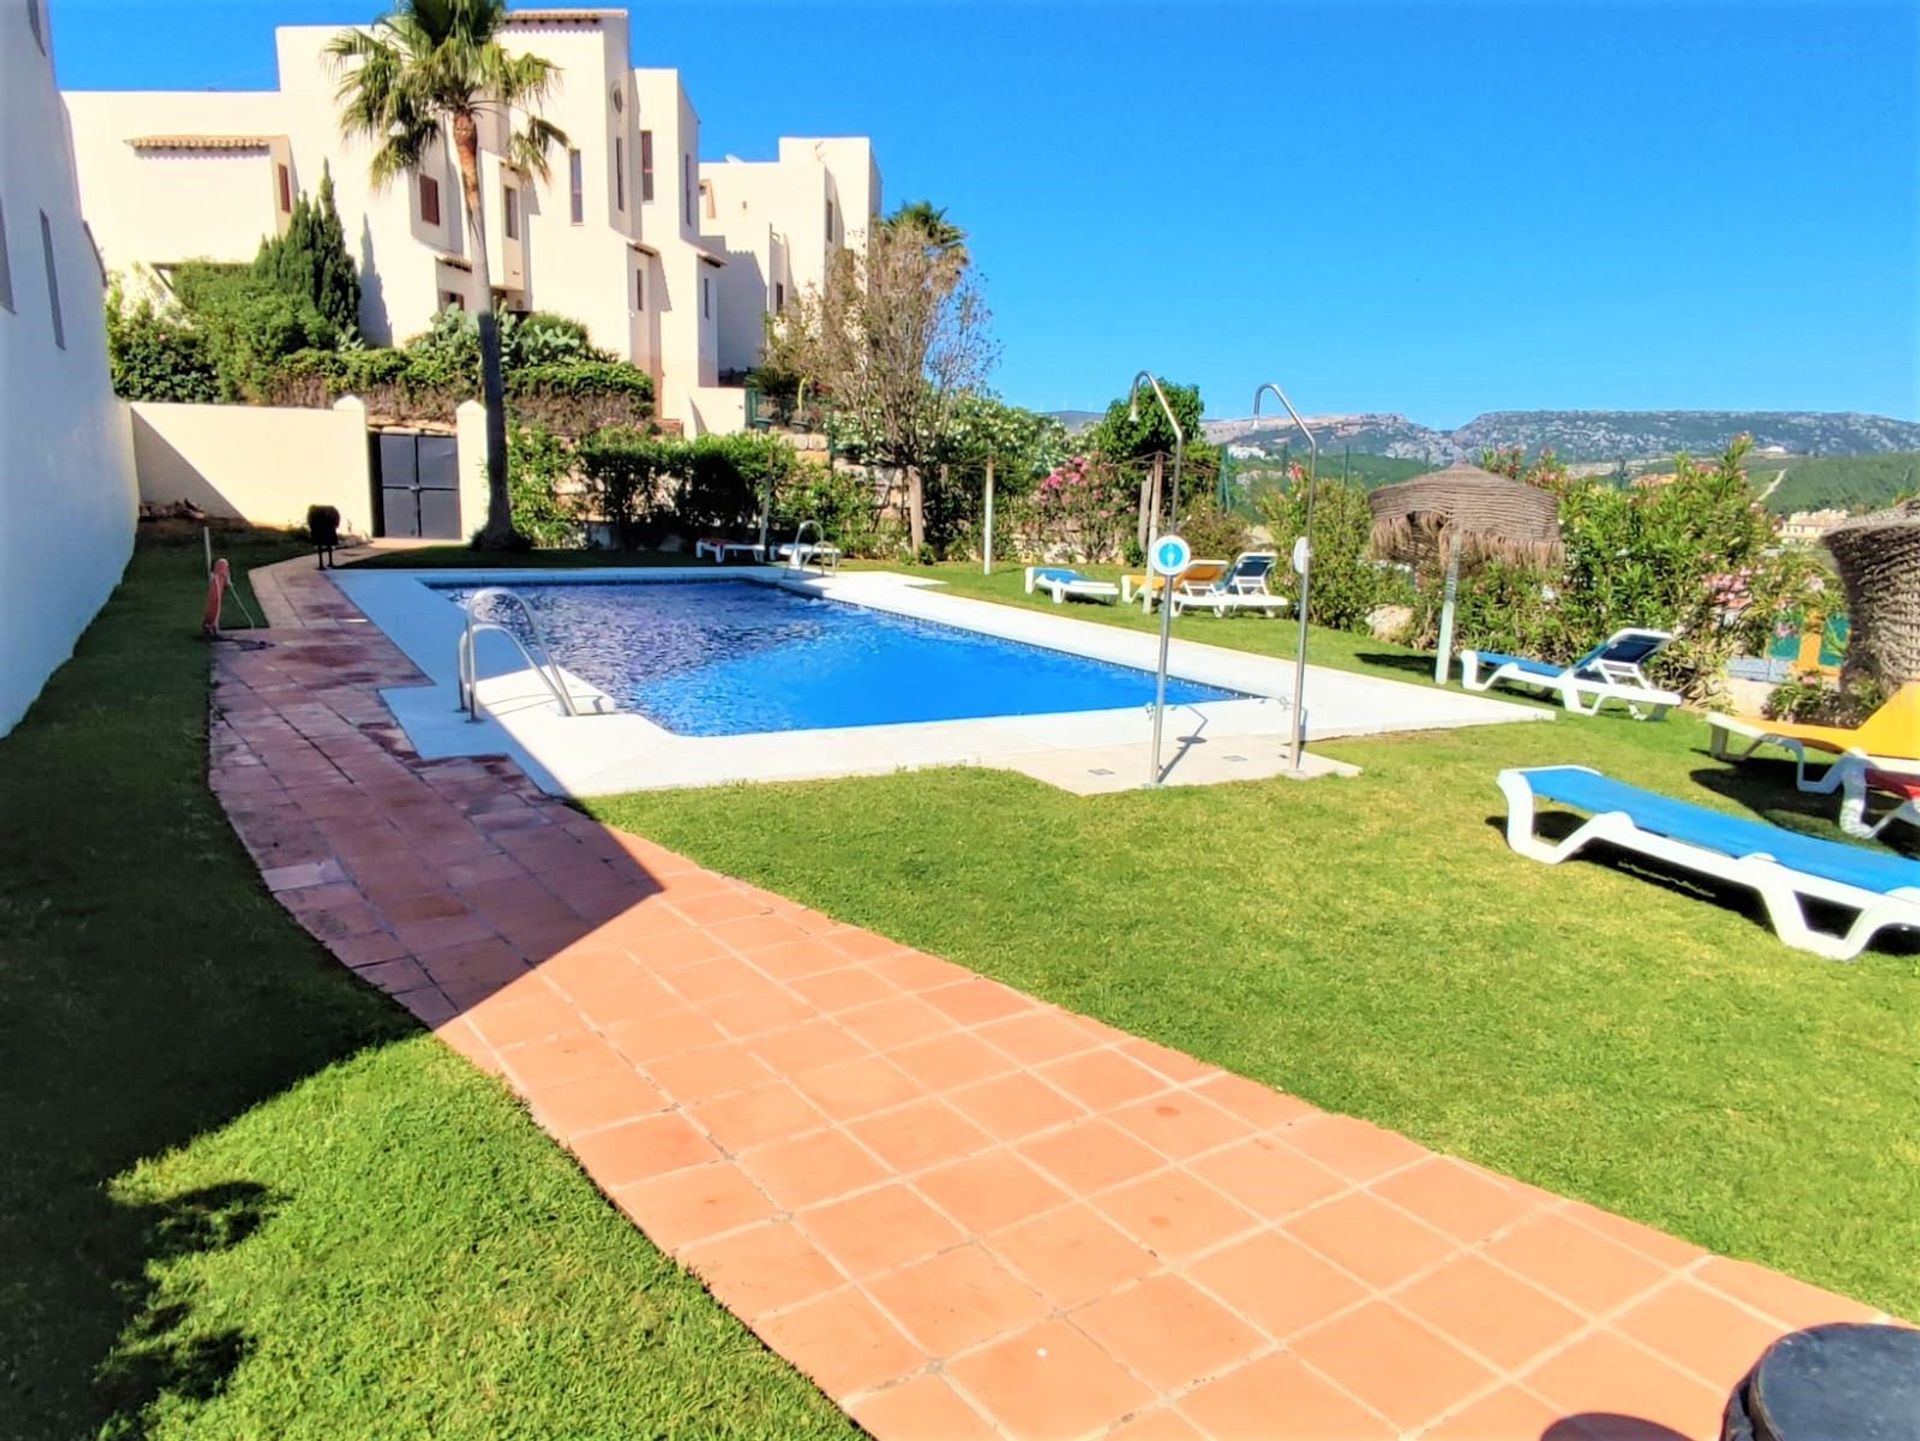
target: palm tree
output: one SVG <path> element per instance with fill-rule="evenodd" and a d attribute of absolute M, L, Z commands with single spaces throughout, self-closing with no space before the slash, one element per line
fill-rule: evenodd
<path fill-rule="evenodd" d="M 890 230 L 902 231 L 912 229 L 920 232 L 928 249 L 938 256 L 954 255 L 964 263 L 967 258 L 966 231 L 946 219 L 946 208 L 933 206 L 929 199 L 901 204 L 883 223 Z"/>
<path fill-rule="evenodd" d="M 524 126 L 511 132 L 506 163 L 521 172 L 547 178 L 549 148 L 568 144 L 565 134 L 537 114 L 560 70 L 544 57 L 511 54 L 497 38 L 507 19 L 506 0 L 398 0 L 397 7 L 368 28 L 342 31 L 329 43 L 328 52 L 341 75 L 337 96 L 342 134 L 375 145 L 369 171 L 376 190 L 417 169 L 430 147 L 449 133 L 461 176 L 479 307 L 478 324 L 487 433 L 488 517 L 479 537 L 481 545 L 499 549 L 520 543 L 511 517 L 500 336 L 493 308 L 479 176 L 479 119 L 485 113 L 527 112 Z"/>

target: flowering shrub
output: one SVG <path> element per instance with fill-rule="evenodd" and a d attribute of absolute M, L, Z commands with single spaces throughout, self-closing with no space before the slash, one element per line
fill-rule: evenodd
<path fill-rule="evenodd" d="M 1818 584 L 1818 563 L 1806 550 L 1777 546 L 1771 525 L 1745 475 L 1750 439 L 1742 435 L 1710 466 L 1676 456 L 1674 480 L 1657 488 L 1623 489 L 1594 478 L 1566 478 L 1544 488 L 1558 489 L 1566 567 L 1558 576 L 1496 563 L 1480 567 L 1462 582 L 1455 645 L 1527 654 L 1565 662 L 1626 626 L 1672 630 L 1679 639 L 1655 664 L 1656 677 L 1702 699 L 1716 693 L 1728 658 L 1765 649 L 1777 614 L 1806 608 Z M 1421 626 L 1429 641 L 1435 632 L 1440 586 L 1424 582 L 1421 597 Z"/>
<path fill-rule="evenodd" d="M 1037 482 L 1023 518 L 1022 538 L 1031 552 L 1043 555 L 1055 550 L 1067 552 L 1063 557 L 1086 561 L 1110 560 L 1119 556 L 1122 539 L 1130 533 L 1136 518 L 1136 501 L 1130 485 L 1121 484 L 1112 467 L 1083 455 L 1068 458 Z"/>

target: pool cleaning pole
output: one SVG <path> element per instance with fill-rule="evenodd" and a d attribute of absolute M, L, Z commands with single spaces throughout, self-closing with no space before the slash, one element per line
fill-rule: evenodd
<path fill-rule="evenodd" d="M 1263 394 L 1270 390 L 1279 400 L 1295 423 L 1309 439 L 1310 459 L 1307 482 L 1307 502 L 1301 538 L 1304 542 L 1303 565 L 1299 567 L 1298 644 L 1293 696 L 1293 740 L 1291 766 L 1296 771 L 1301 767 L 1305 735 L 1304 685 L 1307 663 L 1309 590 L 1312 565 L 1312 537 L 1313 515 L 1317 486 L 1317 440 L 1278 385 L 1269 381 L 1257 389 L 1254 397 L 1253 414 L 1257 421 Z"/>
<path fill-rule="evenodd" d="M 1160 761 L 1172 613 L 1171 597 L 1173 578 L 1163 576 L 1161 588 L 1161 627 L 1152 733 L 1149 786 L 1158 787 L 1163 783 Z M 1176 513 L 1184 451 L 1184 432 L 1158 380 L 1144 368 L 1134 377 L 1129 396 L 1129 422 L 1137 423 L 1139 416 L 1137 397 L 1142 380 L 1150 385 L 1174 435 L 1174 464 L 1171 489 L 1173 503 L 1169 513 Z M 1151 595 L 1151 558 L 1149 554 L 1148 594 Z"/>

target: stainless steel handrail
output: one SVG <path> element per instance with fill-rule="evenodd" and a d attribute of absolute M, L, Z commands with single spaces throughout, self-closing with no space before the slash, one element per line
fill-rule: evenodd
<path fill-rule="evenodd" d="M 840 556 L 839 549 L 827 541 L 823 526 L 817 519 L 809 517 L 801 521 L 797 527 L 788 558 L 788 569 L 803 570 L 809 558 L 819 559 L 823 551 L 829 553 L 829 557 L 821 562 L 821 570 L 837 573 Z M 812 547 L 803 547 L 802 538 L 810 525 L 819 537 Z"/>
<path fill-rule="evenodd" d="M 457 661 L 461 708 L 467 710 L 471 721 L 479 721 L 477 657 L 475 639 L 481 632 L 492 631 L 507 635 L 530 667 L 538 674 L 568 716 L 577 716 L 579 712 L 556 663 L 552 659 L 534 612 L 524 598 L 504 587 L 490 586 L 474 591 L 465 602 L 465 624 L 458 648 Z M 538 656 L 534 655 L 518 634 L 505 625 L 478 619 L 476 613 L 482 602 L 497 599 L 515 604 L 524 616 Z"/>

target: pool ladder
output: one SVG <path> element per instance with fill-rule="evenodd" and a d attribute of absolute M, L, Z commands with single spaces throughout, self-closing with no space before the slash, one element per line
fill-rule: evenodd
<path fill-rule="evenodd" d="M 811 517 L 801 521 L 797 528 L 786 563 L 788 569 L 803 571 L 810 562 L 819 565 L 823 573 L 837 573 L 840 559 L 840 550 L 828 542 L 822 523 Z M 810 526 L 818 537 L 812 546 L 803 544 L 803 537 Z"/>
<path fill-rule="evenodd" d="M 509 637 L 529 667 L 539 675 L 567 716 L 578 716 L 578 710 L 557 664 L 553 661 L 533 611 L 525 599 L 507 588 L 494 586 L 478 589 L 465 602 L 466 621 L 458 646 L 459 709 L 466 710 L 471 721 L 481 720 L 478 687 L 476 637 L 483 632 L 497 632 Z M 498 599 L 518 607 L 525 619 L 532 639 L 532 651 L 516 632 L 502 624 L 476 618 L 482 603 Z"/>

